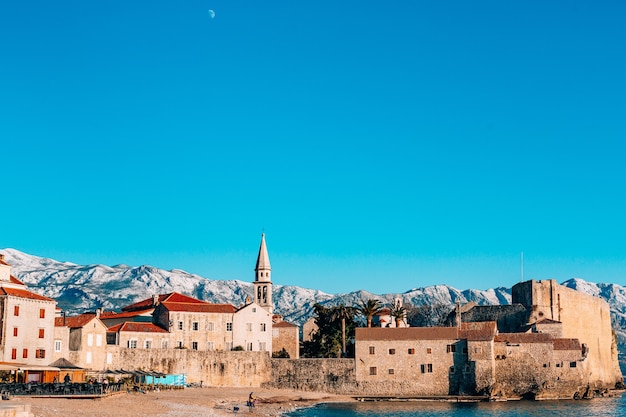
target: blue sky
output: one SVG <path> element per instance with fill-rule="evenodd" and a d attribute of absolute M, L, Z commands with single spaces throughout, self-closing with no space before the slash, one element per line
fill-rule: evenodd
<path fill-rule="evenodd" d="M 415 287 L 444 283 L 463 289 L 510 286 L 520 280 L 520 251 L 524 251 L 524 278 L 565 280 L 577 276 L 593 282 L 626 283 L 626 206 L 624 157 L 626 153 L 626 3 L 616 1 L 590 2 L 344 1 L 133 1 L 85 2 L 13 2 L 0 5 L 0 167 L 2 174 L 0 246 L 75 263 L 148 264 L 167 269 L 178 268 L 216 279 L 251 280 L 262 229 L 266 232 L 275 283 L 302 286 L 334 293 L 363 289 L 379 293 L 402 292 Z"/>

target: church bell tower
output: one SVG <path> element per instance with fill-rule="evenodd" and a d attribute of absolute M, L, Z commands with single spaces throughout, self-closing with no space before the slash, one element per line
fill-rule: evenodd
<path fill-rule="evenodd" d="M 272 296 L 271 267 L 265 239 L 265 235 L 263 232 L 255 270 L 256 275 L 254 283 L 254 302 L 258 304 L 271 313 L 273 309 Z"/>

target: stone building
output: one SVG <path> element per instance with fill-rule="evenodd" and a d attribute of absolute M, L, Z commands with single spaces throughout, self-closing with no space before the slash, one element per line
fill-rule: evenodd
<path fill-rule="evenodd" d="M 272 335 L 272 353 L 278 353 L 284 350 L 288 354 L 289 358 L 296 359 L 300 357 L 299 353 L 300 349 L 299 342 L 299 327 L 296 325 L 283 320 L 282 316 L 276 314 L 273 316 Z"/>
<path fill-rule="evenodd" d="M 82 368 L 99 370 L 105 365 L 106 351 L 106 335 L 107 329 L 104 323 L 99 319 L 100 312 L 99 310 L 95 313 L 84 313 L 78 316 L 68 317 L 63 316 L 55 318 L 54 339 L 55 346 L 54 357 L 54 361 L 63 358 Z"/>
<path fill-rule="evenodd" d="M 0 361 L 5 363 L 5 369 L 11 369 L 12 363 L 15 369 L 29 369 L 27 379 L 34 381 L 44 381 L 44 371 L 49 369 L 48 364 L 53 362 L 54 338 L 54 321 L 56 309 L 56 301 L 27 290 L 27 286 L 11 274 L 11 267 L 4 259 L 4 255 L 0 254 Z"/>
<path fill-rule="evenodd" d="M 560 286 L 553 280 L 524 282 L 513 286 L 513 305 L 458 308 L 451 327 L 394 329 L 390 328 L 356 329 L 356 377 L 369 391 L 389 395 L 408 393 L 415 395 L 479 394 L 511 398 L 529 396 L 536 398 L 572 398 L 588 396 L 613 387 L 623 381 L 617 362 L 616 346 L 612 336 L 608 304 L 601 299 Z"/>

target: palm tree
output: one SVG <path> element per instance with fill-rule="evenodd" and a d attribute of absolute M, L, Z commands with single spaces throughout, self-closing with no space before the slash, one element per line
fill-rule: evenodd
<path fill-rule="evenodd" d="M 356 308 L 359 314 L 365 317 L 367 322 L 367 327 L 371 327 L 372 321 L 373 316 L 377 315 L 381 311 L 383 307 L 380 301 L 375 299 L 369 299 L 367 300 L 361 300 Z"/>
<path fill-rule="evenodd" d="M 396 324 L 396 328 L 400 327 L 400 323 L 406 318 L 407 309 L 399 304 L 395 304 L 391 307 L 390 311 L 390 315 L 395 319 Z"/>
<path fill-rule="evenodd" d="M 345 306 L 344 304 L 340 304 L 332 309 L 333 310 L 331 314 L 332 320 L 341 320 L 342 342 L 342 351 L 341 356 L 345 358 L 346 352 L 346 320 L 353 320 L 356 313 L 356 308 L 352 307 Z"/>

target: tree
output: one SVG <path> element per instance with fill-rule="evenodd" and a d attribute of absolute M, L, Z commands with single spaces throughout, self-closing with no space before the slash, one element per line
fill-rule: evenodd
<path fill-rule="evenodd" d="M 367 300 L 361 300 L 356 308 L 359 314 L 365 317 L 367 323 L 367 327 L 371 327 L 373 317 L 379 313 L 383 307 L 379 300 L 373 299 L 369 299 Z"/>
<path fill-rule="evenodd" d="M 341 357 L 346 357 L 346 321 L 353 322 L 355 316 L 357 312 L 357 308 L 346 306 L 343 303 L 337 306 L 332 308 L 331 317 L 334 320 L 340 320 L 341 324 L 342 348 Z"/>
<path fill-rule="evenodd" d="M 396 327 L 396 328 L 400 327 L 401 322 L 405 320 L 406 319 L 407 309 L 401 305 L 397 304 L 395 304 L 391 307 L 390 311 L 390 315 L 395 319 Z"/>
<path fill-rule="evenodd" d="M 406 316 L 408 324 L 413 327 L 424 327 L 441 326 L 445 325 L 446 318 L 454 308 L 453 306 L 442 304 L 423 304 L 425 305 L 417 306 L 407 305 L 407 312 Z"/>

